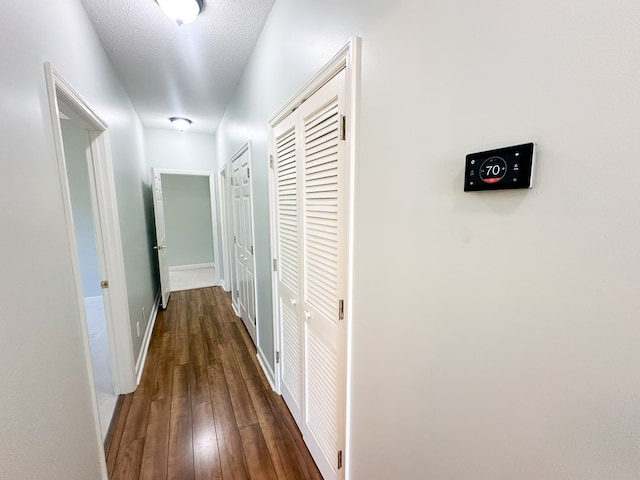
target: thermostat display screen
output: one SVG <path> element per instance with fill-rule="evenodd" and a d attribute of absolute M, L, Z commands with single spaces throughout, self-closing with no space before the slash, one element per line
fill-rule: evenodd
<path fill-rule="evenodd" d="M 465 181 L 464 190 L 468 191 L 531 188 L 535 151 L 534 143 L 526 144 L 471 154 L 466 157 Z"/>

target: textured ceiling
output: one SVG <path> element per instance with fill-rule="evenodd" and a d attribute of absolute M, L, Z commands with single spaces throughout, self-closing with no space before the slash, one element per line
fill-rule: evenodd
<path fill-rule="evenodd" d="M 81 0 L 95 28 L 145 127 L 156 128 L 171 128 L 167 117 L 184 116 L 194 120 L 191 130 L 203 133 L 214 133 L 239 80 L 274 0 L 205 0 L 204 9 L 194 23 L 180 27 L 164 15 L 154 0 Z"/>

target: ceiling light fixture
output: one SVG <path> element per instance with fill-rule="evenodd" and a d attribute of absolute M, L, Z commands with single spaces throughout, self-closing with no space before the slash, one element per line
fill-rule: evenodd
<path fill-rule="evenodd" d="M 197 18 L 203 7 L 203 0 L 156 0 L 156 1 L 164 13 L 171 19 L 176 22 L 179 26 L 193 22 Z"/>
<path fill-rule="evenodd" d="M 192 124 L 192 120 L 182 117 L 170 117 L 169 119 L 172 125 L 181 132 L 185 130 Z"/>

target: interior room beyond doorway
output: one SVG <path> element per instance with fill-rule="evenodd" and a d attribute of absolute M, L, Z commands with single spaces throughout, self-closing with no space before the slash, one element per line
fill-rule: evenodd
<path fill-rule="evenodd" d="M 218 284 L 215 267 L 211 194 L 209 177 L 200 175 L 176 174 L 162 173 L 162 179 L 164 202 L 164 211 L 167 234 L 167 254 L 171 291 L 179 291 L 212 286 Z"/>

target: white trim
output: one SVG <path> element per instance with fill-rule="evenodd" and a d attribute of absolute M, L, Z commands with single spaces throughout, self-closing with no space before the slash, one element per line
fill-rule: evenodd
<path fill-rule="evenodd" d="M 272 285 L 271 293 L 272 295 L 272 322 L 273 348 L 274 352 L 281 351 L 280 326 L 278 308 L 279 304 L 277 282 L 278 282 L 277 273 L 273 268 L 273 262 L 278 260 L 277 235 L 277 229 L 275 229 L 277 222 L 276 214 L 277 204 L 277 200 L 275 192 L 276 188 L 276 183 L 275 164 L 273 168 L 271 166 L 272 157 L 275 162 L 275 140 L 273 132 L 274 125 L 270 124 L 268 136 L 268 153 L 269 157 L 268 180 L 269 212 L 270 237 L 271 259 L 272 265 L 270 265 Z M 281 382 L 282 372 L 279 364 L 274 361 L 274 391 L 282 396 Z"/>
<path fill-rule="evenodd" d="M 339 72 L 354 62 L 351 56 L 352 51 L 355 45 L 359 45 L 359 37 L 352 37 L 340 50 L 320 71 L 299 90 L 268 120 L 268 124 L 273 127 L 279 123 L 303 103 L 332 78 Z"/>
<path fill-rule="evenodd" d="M 104 243 L 106 280 L 109 280 L 109 288 L 103 290 L 107 318 L 113 319 L 107 325 L 111 343 L 114 368 L 114 393 L 119 394 L 132 392 L 136 388 L 135 378 L 134 355 L 130 322 L 130 315 L 124 263 L 124 258 L 116 196 L 114 173 L 108 133 L 90 132 L 93 159 L 99 159 L 93 162 L 93 172 L 97 186 L 96 201 L 101 206 L 100 211 L 102 238 Z"/>
<path fill-rule="evenodd" d="M 191 270 L 196 269 L 215 268 L 215 264 L 211 262 L 210 263 L 206 263 L 194 264 L 186 265 L 172 266 L 169 267 L 169 271 Z"/>
<path fill-rule="evenodd" d="M 161 291 L 159 290 L 153 303 L 147 324 L 147 328 L 144 336 L 141 350 L 136 363 L 136 384 L 140 385 L 141 378 L 146 361 L 149 346 L 154 328 L 161 299 Z"/>
<path fill-rule="evenodd" d="M 217 191 L 214 171 L 195 171 L 168 169 L 157 168 L 153 167 L 153 170 L 157 171 L 160 175 L 174 175 L 197 176 L 203 176 L 208 177 L 209 181 L 210 198 L 210 202 L 212 221 L 212 243 L 214 258 L 214 267 L 218 265 L 220 261 L 218 247 L 217 218 L 217 210 L 216 193 Z M 215 268 L 215 281 L 216 285 L 220 285 L 219 268 Z"/>
<path fill-rule="evenodd" d="M 102 279 L 110 281 L 109 288 L 103 291 L 104 304 L 114 388 L 116 394 L 132 391 L 135 387 L 135 379 L 126 283 L 124 275 L 124 263 L 115 195 L 115 186 L 112 161 L 106 124 L 77 92 L 48 63 L 44 65 L 55 151 L 58 162 L 58 171 L 68 237 L 78 312 L 82 334 L 82 344 L 93 414 L 95 435 L 102 479 L 108 478 L 101 426 L 92 363 L 87 321 L 84 302 L 77 243 L 75 233 L 70 192 L 60 119 L 60 101 L 90 130 L 90 146 L 87 150 L 89 166 L 89 183 L 94 211 L 97 247 Z"/>
<path fill-rule="evenodd" d="M 348 189 L 349 193 L 348 204 L 348 239 L 347 254 L 348 258 L 347 273 L 347 293 L 345 317 L 346 325 L 346 371 L 345 426 L 345 453 L 344 457 L 345 479 L 351 479 L 351 465 L 350 458 L 352 435 L 351 426 L 352 368 L 352 347 L 353 313 L 353 287 L 355 222 L 355 209 L 356 187 L 355 183 L 357 162 L 359 157 L 360 94 L 361 74 L 361 59 L 362 43 L 360 37 L 354 37 L 350 39 L 350 47 L 347 64 L 347 84 L 346 99 L 348 112 L 347 131 L 352 136 L 348 142 L 349 168 Z"/>
<path fill-rule="evenodd" d="M 232 268 L 230 256 L 230 247 L 228 209 L 229 200 L 228 197 L 228 178 L 227 174 L 228 170 L 226 163 L 218 169 L 218 199 L 221 240 L 220 244 L 221 248 L 221 257 L 222 269 L 218 269 L 220 283 L 225 291 L 230 291 L 233 283 L 232 276 Z M 220 276 L 220 270 L 224 270 L 224 277 Z"/>
<path fill-rule="evenodd" d="M 272 390 L 276 391 L 275 384 L 275 374 L 273 370 L 269 365 L 269 363 L 266 358 L 266 356 L 260 347 L 258 345 L 257 350 L 257 358 L 259 363 Z"/>

